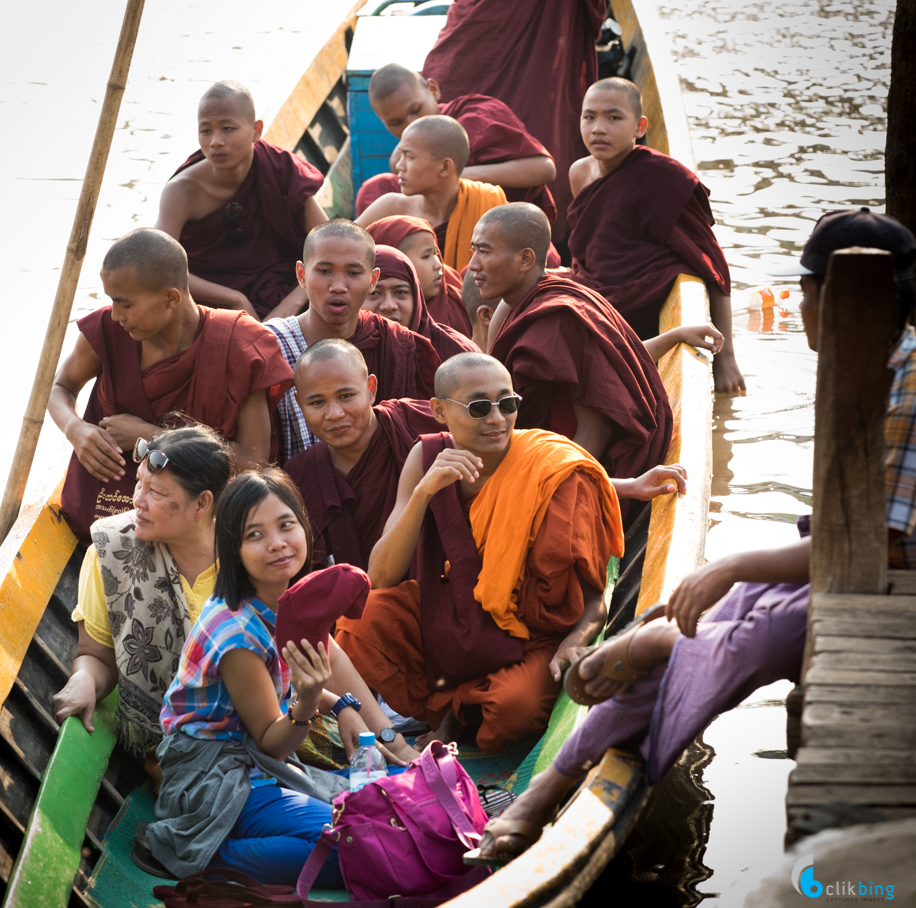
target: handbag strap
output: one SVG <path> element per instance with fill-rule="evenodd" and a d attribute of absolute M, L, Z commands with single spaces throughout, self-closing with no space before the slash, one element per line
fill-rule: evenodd
<path fill-rule="evenodd" d="M 455 795 L 457 784 L 457 770 L 454 765 L 454 757 L 441 742 L 433 742 L 423 751 L 420 762 L 423 775 L 440 805 L 445 811 L 457 835 L 464 845 L 470 849 L 479 845 L 480 835 L 470 821 L 463 807 Z M 439 760 L 445 765 L 449 774 L 454 776 L 455 781 L 450 787 L 443 776 L 443 771 L 440 767 Z"/>

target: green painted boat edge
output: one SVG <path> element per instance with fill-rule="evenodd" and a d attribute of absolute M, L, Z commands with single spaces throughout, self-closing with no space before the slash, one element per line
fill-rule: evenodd
<path fill-rule="evenodd" d="M 117 732 L 117 693 L 113 692 L 96 708 L 93 722 L 96 732 L 89 734 L 78 717 L 69 717 L 63 724 L 26 827 L 23 843 L 11 873 L 3 904 L 4 908 L 51 908 L 67 906 L 78 868 L 90 814 L 116 742 Z"/>

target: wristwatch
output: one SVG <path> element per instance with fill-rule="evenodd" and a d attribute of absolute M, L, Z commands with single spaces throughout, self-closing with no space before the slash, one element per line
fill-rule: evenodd
<path fill-rule="evenodd" d="M 339 717 L 339 713 L 346 707 L 353 707 L 358 713 L 361 709 L 361 702 L 350 692 L 343 694 L 330 710 L 332 716 L 336 719 Z"/>
<path fill-rule="evenodd" d="M 378 735 L 380 741 L 385 744 L 390 744 L 395 740 L 397 733 L 393 727 L 389 726 L 381 729 Z"/>

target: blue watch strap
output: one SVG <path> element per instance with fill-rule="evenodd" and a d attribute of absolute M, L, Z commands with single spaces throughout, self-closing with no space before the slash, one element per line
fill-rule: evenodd
<path fill-rule="evenodd" d="M 353 707 L 358 713 L 361 709 L 361 703 L 353 694 L 348 692 L 341 696 L 331 709 L 330 711 L 333 717 L 337 719 L 341 710 L 347 707 Z"/>

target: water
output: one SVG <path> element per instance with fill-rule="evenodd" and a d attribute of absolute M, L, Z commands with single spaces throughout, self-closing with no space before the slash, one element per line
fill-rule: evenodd
<path fill-rule="evenodd" d="M 819 214 L 834 207 L 867 204 L 882 211 L 884 119 L 893 2 L 834 3 L 797 0 L 783 5 L 739 0 L 667 0 L 661 10 L 680 72 L 701 177 L 710 188 L 720 241 L 732 268 L 737 306 L 745 288 L 771 283 L 764 270 L 795 258 Z M 8 127 L 0 177 L 4 216 L 0 229 L 6 343 L 0 363 L 0 419 L 7 429 L 0 438 L 0 476 L 6 475 L 33 376 L 124 8 L 114 0 L 80 4 L 40 1 L 6 8 L 0 47 L 0 110 Z M 217 79 L 233 78 L 251 87 L 261 115 L 268 123 L 328 33 L 350 5 L 350 0 L 279 0 L 256 7 L 234 0 L 215 5 L 159 0 L 147 5 L 74 308 L 74 319 L 102 303 L 98 273 L 102 256 L 112 240 L 133 227 L 154 223 L 161 185 L 196 144 L 194 108 L 204 88 Z M 652 801 L 625 854 L 590 894 L 590 904 L 741 905 L 744 893 L 781 858 L 786 780 L 792 763 L 778 757 L 785 747 L 783 700 L 789 685 L 773 685 L 713 724 Z M 747 397 L 717 399 L 714 425 L 715 471 L 707 556 L 782 544 L 795 538 L 794 518 L 810 510 L 815 360 L 804 342 L 795 294 L 767 318 L 745 312 L 735 315 L 736 352 L 749 385 Z M 38 462 L 50 463 L 61 438 L 47 419 Z"/>

